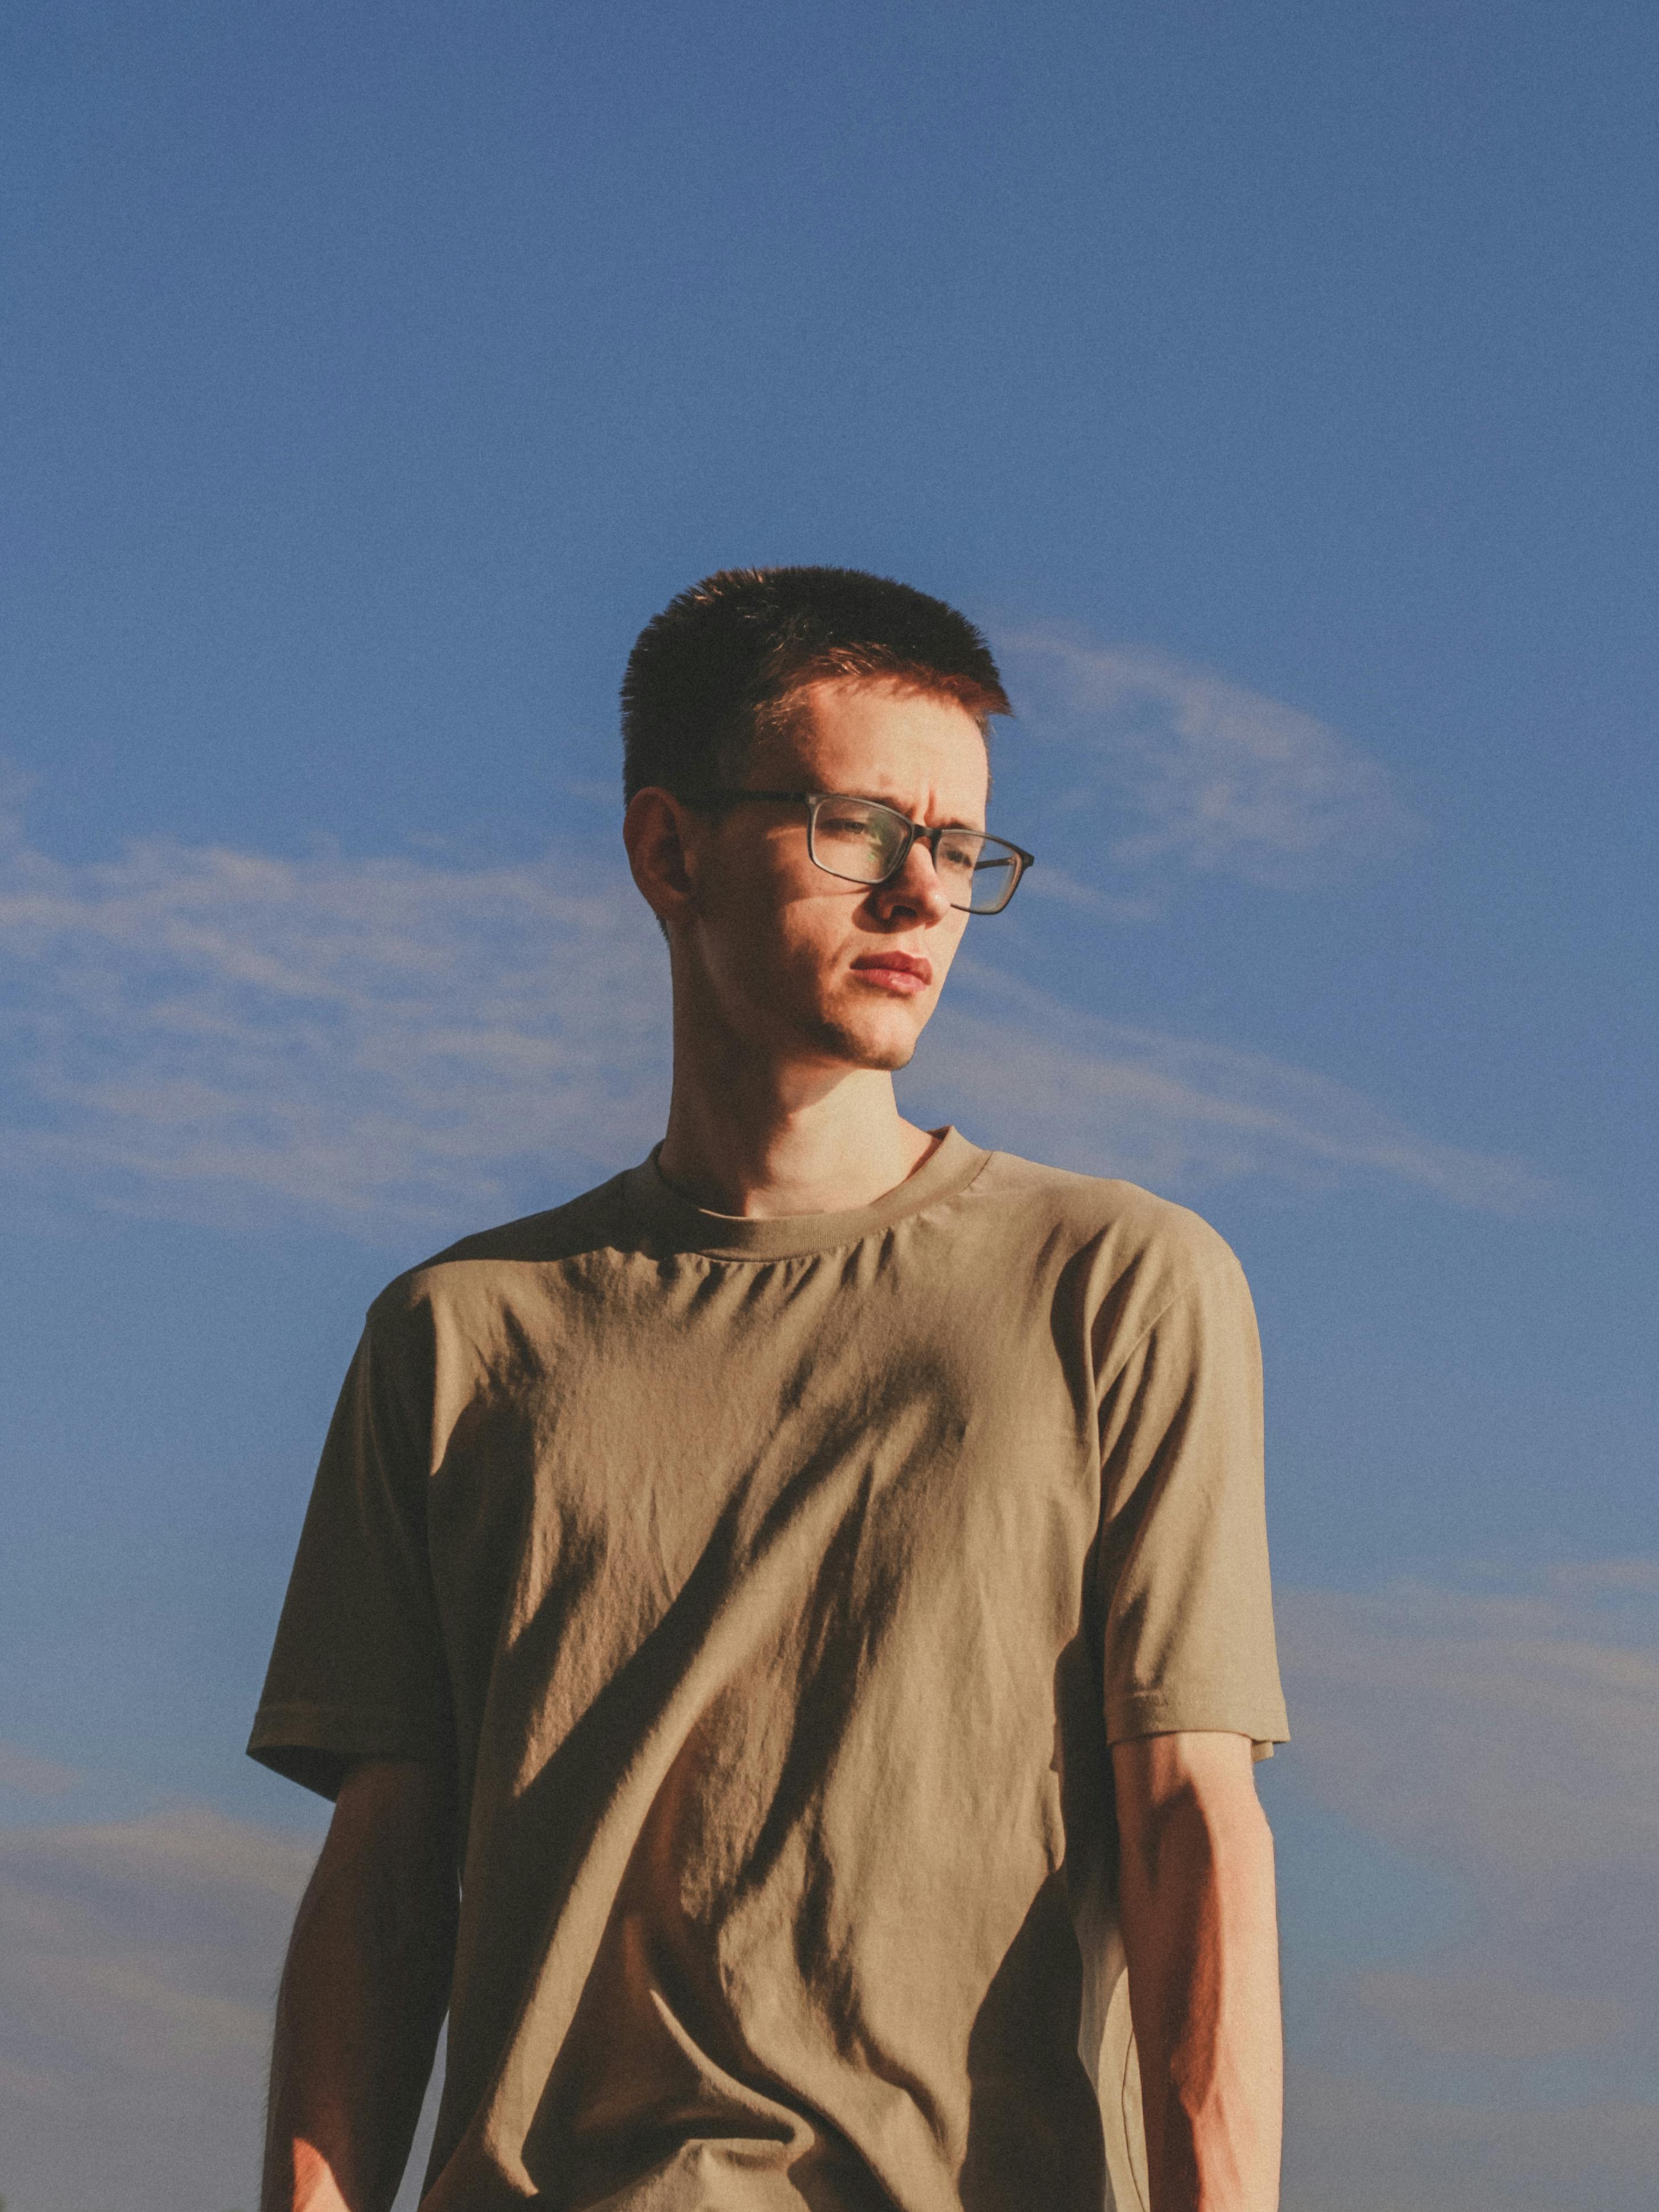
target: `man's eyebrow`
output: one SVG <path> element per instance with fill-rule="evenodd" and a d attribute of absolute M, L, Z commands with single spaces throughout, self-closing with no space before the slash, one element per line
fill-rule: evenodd
<path fill-rule="evenodd" d="M 905 805 L 896 798 L 868 790 L 842 792 L 832 795 L 860 799 L 886 806 L 901 814 L 908 821 L 912 819 Z M 944 829 L 961 829 L 973 831 L 976 834 L 985 834 L 980 825 L 962 819 L 952 819 L 936 825 L 927 825 Z"/>

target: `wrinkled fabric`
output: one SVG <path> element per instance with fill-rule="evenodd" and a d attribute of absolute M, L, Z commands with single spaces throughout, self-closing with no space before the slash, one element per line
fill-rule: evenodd
<path fill-rule="evenodd" d="M 1109 1741 L 1184 1728 L 1284 1740 L 1263 1524 L 1259 1353 L 1248 1290 L 1229 1248 L 1195 1216 L 1133 1188 L 983 1152 L 949 1130 L 919 1170 L 873 1207 L 758 1222 L 701 1212 L 646 1164 L 566 1206 L 468 1240 L 395 1281 L 374 1303 L 325 1449 L 250 1748 L 264 1762 L 331 1795 L 351 1759 L 374 1756 L 453 1762 L 462 1812 L 462 1907 L 441 2109 L 424 2201 L 430 2212 L 485 2212 L 531 2202 L 569 2212 L 1098 2212 L 1145 2170 L 1115 1919 Z"/>

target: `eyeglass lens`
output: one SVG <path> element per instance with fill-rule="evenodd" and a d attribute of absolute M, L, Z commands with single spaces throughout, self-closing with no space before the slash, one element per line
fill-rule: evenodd
<path fill-rule="evenodd" d="M 811 826 L 811 855 L 819 866 L 846 879 L 872 884 L 882 882 L 891 874 L 909 836 L 909 823 L 896 811 L 877 803 L 831 798 L 818 801 Z M 995 912 L 1006 903 L 1018 878 L 1016 858 L 1004 844 L 983 833 L 953 828 L 939 837 L 933 865 L 951 903 L 971 912 Z"/>

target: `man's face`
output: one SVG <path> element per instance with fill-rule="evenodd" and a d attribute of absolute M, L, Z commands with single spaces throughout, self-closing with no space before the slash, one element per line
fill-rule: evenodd
<path fill-rule="evenodd" d="M 714 817 L 697 842 L 690 951 L 727 1019 L 747 1042 L 769 1043 L 781 1060 L 817 1066 L 891 1069 L 905 1066 L 934 1006 L 969 917 L 947 902 L 926 846 L 914 845 L 898 876 L 878 886 L 847 882 L 819 869 L 810 858 L 805 805 L 761 802 L 738 805 Z M 744 787 L 824 792 L 881 799 L 922 824 L 984 828 L 989 773 L 985 743 L 974 718 L 954 702 L 903 690 L 890 684 L 836 679 L 808 685 L 797 697 L 790 732 L 757 742 L 742 780 Z"/>

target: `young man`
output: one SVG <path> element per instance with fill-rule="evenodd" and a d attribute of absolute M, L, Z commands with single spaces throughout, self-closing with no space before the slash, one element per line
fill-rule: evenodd
<path fill-rule="evenodd" d="M 526 2203 L 635 2212 L 1270 2212 L 1278 2191 L 1279 2033 L 1271 1843 L 1253 1790 L 1251 1753 L 1284 1738 L 1263 1537 L 1258 1352 L 1248 1292 L 1228 1248 L 1195 1217 L 1129 1186 L 1035 1166 L 899 1117 L 890 1073 L 910 1060 L 970 917 L 1006 905 L 1030 856 L 985 833 L 988 718 L 1008 705 L 980 634 L 935 599 L 852 571 L 722 573 L 682 595 L 641 636 L 623 687 L 629 860 L 670 946 L 675 1057 L 666 1136 L 649 1160 L 571 1204 L 468 1240 L 397 1281 L 374 1304 L 325 1451 L 251 1750 L 337 1804 L 295 1931 L 277 2008 L 265 2212 L 384 2209 L 395 2191 L 447 2008 L 447 2079 L 424 2203 L 429 2212 L 487 2212 Z"/>

